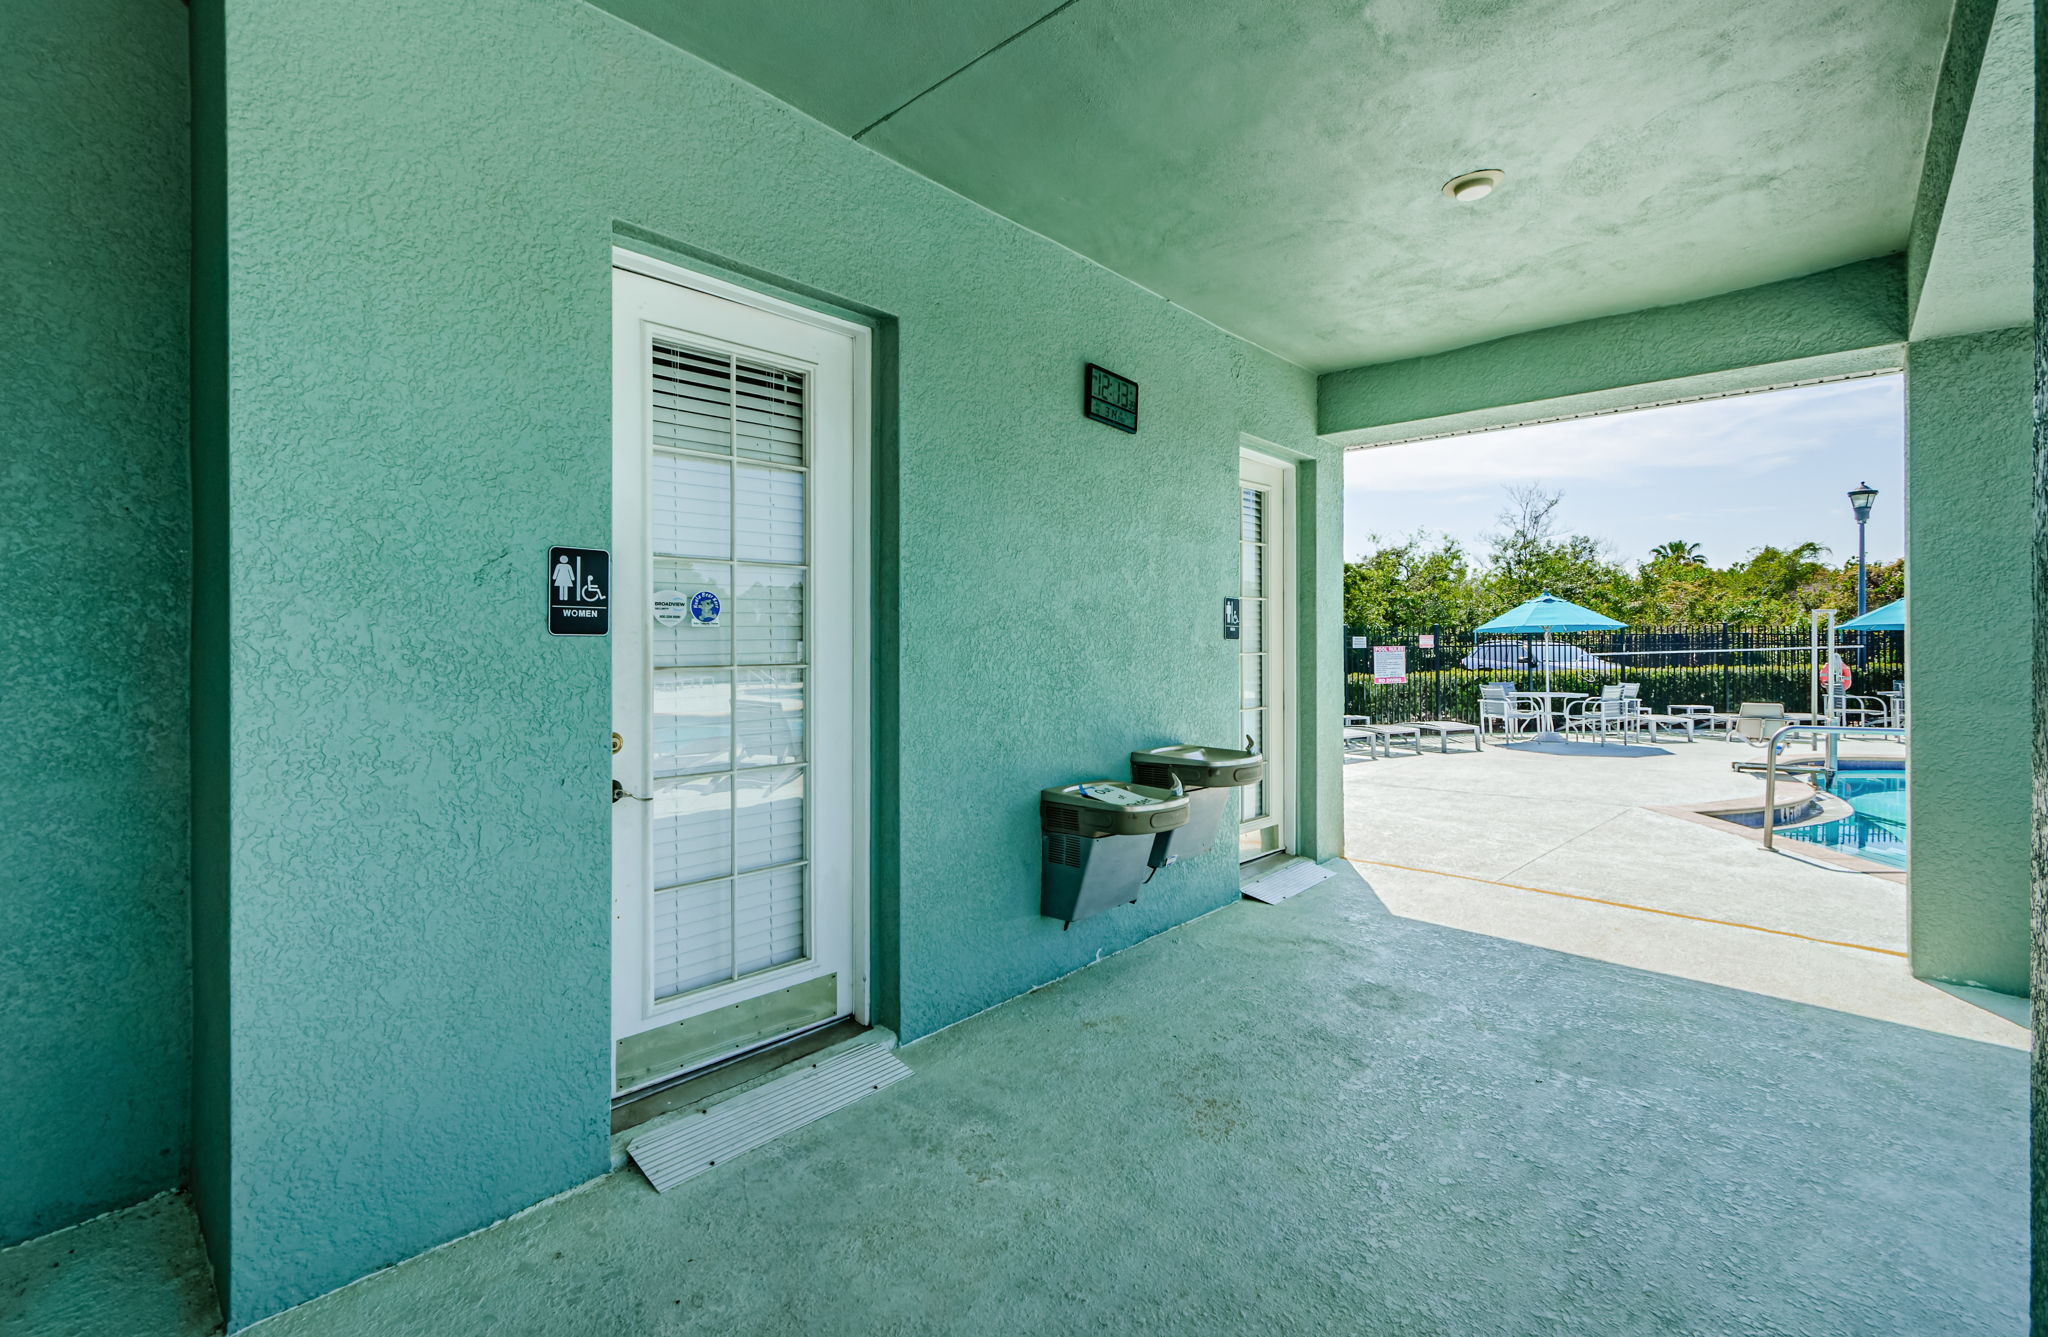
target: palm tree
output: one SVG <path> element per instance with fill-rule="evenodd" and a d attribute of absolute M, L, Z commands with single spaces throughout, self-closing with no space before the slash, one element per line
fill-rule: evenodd
<path fill-rule="evenodd" d="M 1670 561 L 1691 565 L 1706 565 L 1706 559 L 1698 544 L 1676 539 L 1654 546 L 1650 551 L 1650 557 L 1653 562 Z"/>

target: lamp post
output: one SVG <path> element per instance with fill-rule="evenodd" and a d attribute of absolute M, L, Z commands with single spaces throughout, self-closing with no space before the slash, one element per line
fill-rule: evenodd
<path fill-rule="evenodd" d="M 1864 482 L 1847 494 L 1853 510 L 1858 527 L 1857 576 L 1857 612 L 1859 616 L 1868 611 L 1867 597 L 1866 526 L 1878 491 Z"/>

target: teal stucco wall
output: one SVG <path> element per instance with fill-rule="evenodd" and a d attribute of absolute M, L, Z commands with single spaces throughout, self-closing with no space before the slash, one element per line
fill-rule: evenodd
<path fill-rule="evenodd" d="M 63 4 L 0 6 L 0 308 L 9 319 L 0 385 L 0 537 L 8 590 L 0 629 L 0 1043 L 0 1246 L 176 1185 L 185 1151 L 188 1028 L 186 704 L 187 544 L 185 369 L 188 217 L 185 11 L 178 4 L 80 0 Z"/>
<path fill-rule="evenodd" d="M 1909 758 L 1910 950 L 1915 975 L 2018 993 L 2027 991 L 2032 766 L 2030 754 L 2032 601 L 2032 345 L 2028 329 L 1914 342 L 1908 349 L 1907 402 L 1908 691 L 1916 747 Z"/>
<path fill-rule="evenodd" d="M 1229 854 L 1163 871 L 1139 903 L 1065 931 L 1038 916 L 1035 792 L 1044 785 L 1121 772 L 1133 746 L 1236 738 L 1236 647 L 1220 638 L 1221 597 L 1234 591 L 1237 452 L 1242 431 L 1304 455 L 1315 520 L 1307 567 L 1335 570 L 1341 470 L 1313 434 L 1313 377 L 843 138 L 712 67 L 575 0 L 385 0 L 328 9 L 200 0 L 202 107 L 217 105 L 222 159 L 214 242 L 220 252 L 220 505 L 201 505 L 202 549 L 227 555 L 203 599 L 224 610 L 225 704 L 200 730 L 223 811 L 198 858 L 222 860 L 201 916 L 201 1072 L 213 1074 L 197 1189 L 232 1325 L 242 1324 L 504 1215 L 605 1169 L 608 981 L 608 651 L 603 642 L 549 639 L 535 614 L 536 559 L 550 543 L 606 544 L 609 516 L 609 247 L 618 239 L 823 296 L 881 326 L 887 369 L 877 455 L 877 1015 L 914 1038 L 1237 897 Z M 1142 383 L 1144 426 L 1134 438 L 1083 420 L 1076 400 L 1089 359 Z M 1336 854 L 1336 760 L 1305 760 L 1313 852 Z M 1336 700 L 1336 643 L 1303 616 L 1317 705 Z"/>

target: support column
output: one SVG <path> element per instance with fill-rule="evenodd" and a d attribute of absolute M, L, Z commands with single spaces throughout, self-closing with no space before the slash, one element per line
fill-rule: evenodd
<path fill-rule="evenodd" d="M 1910 946 L 1913 972 L 1921 977 L 2024 994 L 2028 983 L 2030 721 L 2032 689 L 2028 655 L 2034 617 L 2030 545 L 2032 341 L 2025 327 L 1913 343 L 1907 357 L 1908 582 L 1907 676 L 1913 737 L 1908 793 L 1911 852 Z"/>

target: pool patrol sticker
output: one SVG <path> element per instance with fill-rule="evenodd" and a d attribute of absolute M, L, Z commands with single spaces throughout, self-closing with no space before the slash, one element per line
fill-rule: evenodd
<path fill-rule="evenodd" d="M 547 570 L 548 606 L 548 629 L 552 635 L 569 636 L 608 635 L 610 586 L 609 555 L 607 550 L 565 547 L 549 548 Z"/>

